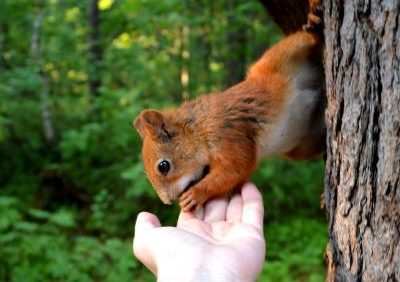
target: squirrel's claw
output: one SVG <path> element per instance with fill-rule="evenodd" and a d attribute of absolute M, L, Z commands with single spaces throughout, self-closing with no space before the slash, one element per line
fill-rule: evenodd
<path fill-rule="evenodd" d="M 203 204 L 204 202 L 204 198 L 205 198 L 201 190 L 202 189 L 196 188 L 194 187 L 185 192 L 181 195 L 179 199 L 179 203 L 181 208 L 184 212 L 187 212 L 194 209 L 198 206 Z"/>
<path fill-rule="evenodd" d="M 191 193 L 191 190 L 189 190 L 184 193 L 181 195 L 179 203 L 181 208 L 184 212 L 188 212 L 189 211 L 194 207 L 195 207 L 197 203 L 196 202 L 194 198 L 193 200 L 193 193 Z"/>
<path fill-rule="evenodd" d="M 303 26 L 303 30 L 310 32 L 322 33 L 323 25 L 323 19 L 322 21 L 323 13 L 323 8 L 320 0 L 310 0 L 309 3 L 309 12 L 307 16 L 307 22 L 308 23 Z"/>

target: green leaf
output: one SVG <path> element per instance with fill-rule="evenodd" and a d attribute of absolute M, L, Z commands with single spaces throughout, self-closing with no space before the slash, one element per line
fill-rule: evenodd
<path fill-rule="evenodd" d="M 61 227 L 67 227 L 71 228 L 75 226 L 76 222 L 75 223 L 75 218 L 74 214 L 70 211 L 61 209 L 62 210 L 59 210 L 55 213 L 50 216 L 49 221 L 50 222 L 55 224 Z"/>

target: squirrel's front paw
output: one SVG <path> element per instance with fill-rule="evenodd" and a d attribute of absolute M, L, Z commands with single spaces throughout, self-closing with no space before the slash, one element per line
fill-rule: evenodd
<path fill-rule="evenodd" d="M 185 192 L 181 195 L 179 199 L 179 203 L 181 208 L 184 212 L 187 212 L 203 204 L 207 201 L 206 192 L 205 194 L 204 189 L 196 188 L 194 187 Z"/>
<path fill-rule="evenodd" d="M 303 27 L 304 31 L 321 33 L 323 32 L 323 19 L 322 21 L 323 13 L 323 7 L 321 3 L 321 0 L 309 0 L 309 12 L 307 18 L 307 25 L 306 23 Z"/>

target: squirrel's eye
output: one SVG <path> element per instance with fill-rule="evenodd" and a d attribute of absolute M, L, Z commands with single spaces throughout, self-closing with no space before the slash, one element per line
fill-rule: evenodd
<path fill-rule="evenodd" d="M 158 169 L 162 174 L 166 175 L 169 172 L 170 168 L 170 164 L 167 160 L 163 160 L 159 163 L 158 168 Z"/>

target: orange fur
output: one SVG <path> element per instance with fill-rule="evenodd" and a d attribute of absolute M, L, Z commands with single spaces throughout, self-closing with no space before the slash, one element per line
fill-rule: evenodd
<path fill-rule="evenodd" d="M 316 33 L 300 31 L 284 39 L 265 53 L 249 70 L 246 79 L 242 82 L 220 93 L 202 96 L 192 101 L 187 102 L 178 108 L 164 111 L 144 110 L 134 123 L 143 140 L 142 156 L 147 175 L 163 202 L 168 203 L 175 199 L 179 198 L 182 209 L 189 210 L 196 206 L 204 204 L 208 199 L 224 195 L 248 178 L 256 168 L 260 158 L 268 155 L 281 154 L 294 159 L 302 159 L 312 157 L 321 152 L 324 143 L 323 116 L 322 78 L 318 75 L 321 62 L 321 39 Z M 156 167 L 163 160 L 167 160 L 171 167 L 167 174 L 162 174 Z M 308 18 L 314 26 L 318 20 L 312 15 Z M 303 114 L 305 118 L 293 118 Z M 314 76 L 307 75 L 307 71 L 311 72 Z"/>

